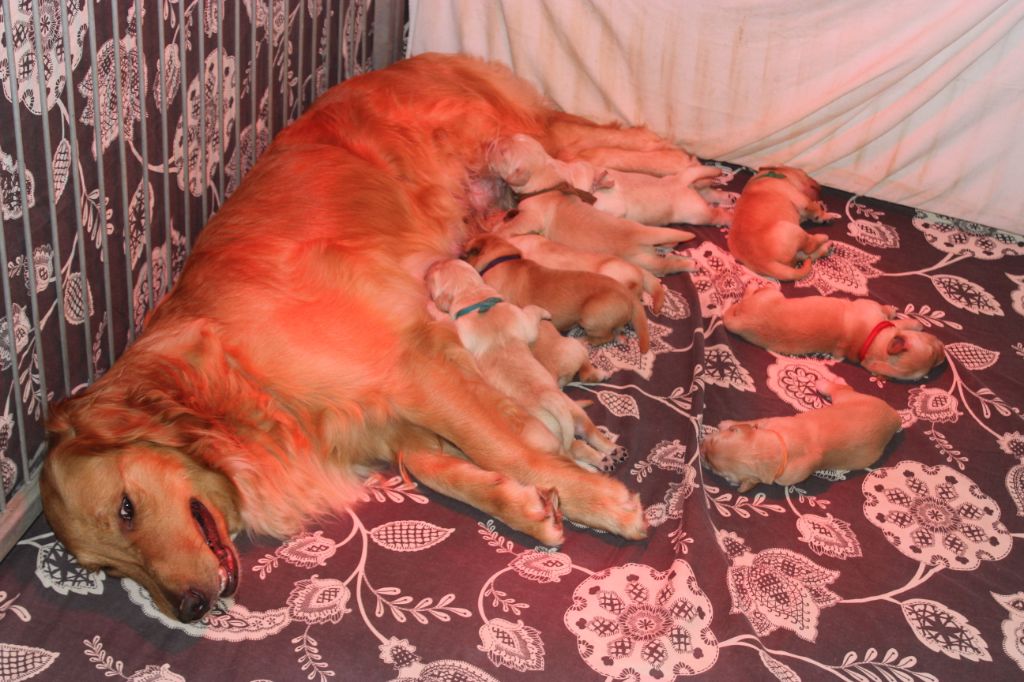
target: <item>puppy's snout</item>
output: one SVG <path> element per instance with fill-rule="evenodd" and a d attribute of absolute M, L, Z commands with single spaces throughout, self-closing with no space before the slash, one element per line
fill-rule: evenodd
<path fill-rule="evenodd" d="M 210 601 L 203 592 L 195 588 L 190 588 L 184 593 L 178 607 L 178 619 L 184 623 L 193 622 L 203 617 L 210 610 Z"/>

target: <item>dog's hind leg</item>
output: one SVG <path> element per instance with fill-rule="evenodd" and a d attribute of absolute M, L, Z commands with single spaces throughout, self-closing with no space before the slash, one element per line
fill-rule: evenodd
<path fill-rule="evenodd" d="M 398 457 L 400 463 L 417 480 L 430 489 L 467 504 L 498 519 L 513 529 L 523 532 L 549 546 L 562 545 L 564 535 L 561 514 L 558 507 L 558 494 L 554 489 L 523 484 L 504 474 L 488 471 L 462 458 L 439 451 L 413 451 L 402 451 Z"/>

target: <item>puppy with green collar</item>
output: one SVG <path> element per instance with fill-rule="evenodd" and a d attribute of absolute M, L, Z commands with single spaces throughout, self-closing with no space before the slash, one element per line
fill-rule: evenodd
<path fill-rule="evenodd" d="M 801 222 L 807 220 L 822 223 L 839 218 L 839 214 L 828 212 L 819 199 L 820 186 L 801 169 L 784 166 L 761 167 L 746 184 L 735 206 L 732 223 L 727 236 L 728 248 L 733 257 L 758 274 L 784 281 L 798 280 L 808 275 L 815 260 L 828 254 L 831 247 L 827 235 L 807 233 L 801 226 Z"/>

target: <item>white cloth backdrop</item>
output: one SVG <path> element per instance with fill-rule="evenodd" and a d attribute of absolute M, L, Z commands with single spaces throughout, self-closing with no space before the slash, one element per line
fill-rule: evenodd
<path fill-rule="evenodd" d="M 1024 232 L 1024 192 L 1021 187 L 1024 142 L 1024 1 L 936 0 L 825 2 L 818 0 L 472 0 L 411 0 L 409 54 L 427 51 L 463 52 L 508 63 L 563 109 L 604 120 L 612 118 L 646 124 L 703 157 L 755 166 L 772 162 L 803 166 L 825 184 L 1019 233 Z"/>

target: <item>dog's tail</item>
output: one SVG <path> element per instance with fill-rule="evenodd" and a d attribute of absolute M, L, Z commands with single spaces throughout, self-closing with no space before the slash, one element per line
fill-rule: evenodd
<path fill-rule="evenodd" d="M 643 305 L 637 302 L 633 304 L 633 313 L 631 322 L 638 337 L 639 352 L 644 353 L 648 352 L 650 345 L 649 336 L 648 321 L 646 315 L 646 311 Z"/>
<path fill-rule="evenodd" d="M 665 287 L 659 278 L 649 271 L 642 268 L 638 268 L 641 274 L 643 290 L 652 298 L 652 311 L 656 314 L 660 314 L 665 298 Z"/>

